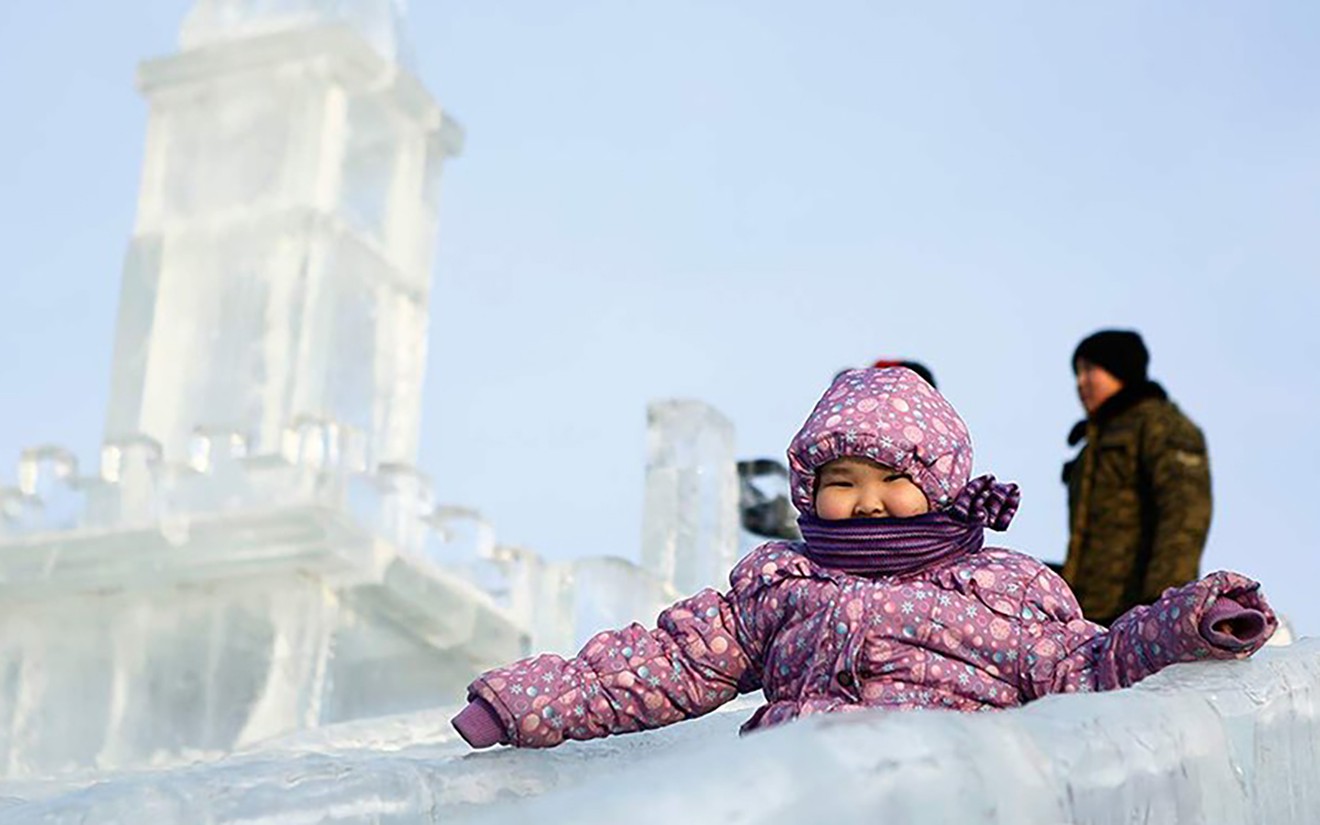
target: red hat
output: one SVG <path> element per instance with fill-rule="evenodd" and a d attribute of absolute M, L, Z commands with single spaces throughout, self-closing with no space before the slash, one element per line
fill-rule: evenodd
<path fill-rule="evenodd" d="M 915 372 L 919 375 L 929 384 L 933 387 L 937 387 L 933 374 L 925 365 L 919 362 L 911 360 L 901 360 L 881 359 L 873 362 L 872 367 L 878 369 L 902 366 Z"/>

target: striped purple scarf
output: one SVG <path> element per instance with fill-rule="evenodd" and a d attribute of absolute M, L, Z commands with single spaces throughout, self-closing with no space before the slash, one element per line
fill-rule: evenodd
<path fill-rule="evenodd" d="M 853 519 L 826 521 L 811 515 L 799 516 L 798 523 L 806 544 L 805 555 L 817 564 L 856 575 L 904 575 L 981 550 L 986 527 L 999 531 L 1006 529 L 1018 509 L 1020 494 L 1017 484 L 1000 484 L 987 474 L 972 480 L 964 487 L 948 510 L 905 518 Z"/>

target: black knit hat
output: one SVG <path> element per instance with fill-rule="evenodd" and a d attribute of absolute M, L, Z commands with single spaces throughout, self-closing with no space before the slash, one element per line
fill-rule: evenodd
<path fill-rule="evenodd" d="M 1105 329 L 1094 333 L 1080 342 L 1073 354 L 1072 364 L 1075 371 L 1077 359 L 1083 359 L 1104 369 L 1125 385 L 1139 384 L 1147 381 L 1147 372 L 1149 361 L 1149 353 L 1140 335 L 1134 331 L 1127 330 Z"/>

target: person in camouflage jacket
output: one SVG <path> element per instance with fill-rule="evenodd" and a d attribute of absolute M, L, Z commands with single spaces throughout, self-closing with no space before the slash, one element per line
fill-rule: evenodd
<path fill-rule="evenodd" d="M 1074 353 L 1073 365 L 1086 418 L 1073 427 L 1068 444 L 1085 443 L 1079 454 L 1064 466 L 1063 479 L 1069 488 L 1070 542 L 1061 575 L 1071 586 L 1088 619 L 1106 625 L 1135 605 L 1153 603 L 1165 589 L 1196 580 L 1212 513 L 1211 479 L 1205 439 L 1201 430 L 1178 409 L 1161 386 L 1147 378 L 1148 351 L 1137 332 L 1104 329 L 1083 340 Z"/>

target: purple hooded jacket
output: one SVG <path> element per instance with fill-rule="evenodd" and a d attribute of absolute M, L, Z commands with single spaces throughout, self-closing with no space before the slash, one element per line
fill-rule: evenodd
<path fill-rule="evenodd" d="M 486 672 L 469 686 L 470 705 L 453 721 L 462 735 L 476 747 L 502 742 L 524 747 L 550 747 L 569 739 L 586 739 L 653 728 L 706 714 L 740 694 L 760 689 L 767 700 L 743 726 L 746 731 L 813 714 L 874 708 L 944 708 L 973 711 L 1014 707 L 1049 693 L 1097 691 L 1126 687 L 1171 664 L 1207 658 L 1245 658 L 1265 643 L 1277 623 L 1256 582 L 1224 571 L 1164 593 L 1158 601 L 1123 614 L 1109 630 L 1085 620 L 1067 584 L 1037 560 L 1014 551 L 989 547 L 955 555 L 900 575 L 854 575 L 813 562 L 802 543 L 770 542 L 749 553 L 731 572 L 728 591 L 705 590 L 662 611 L 654 630 L 637 624 L 596 634 L 574 659 L 545 654 Z M 815 473 L 824 463 L 842 456 L 864 456 L 909 474 L 936 511 L 948 509 L 968 482 L 972 448 L 966 427 L 947 401 L 909 369 L 853 370 L 836 378 L 789 449 L 793 498 L 803 515 L 813 514 Z"/>

